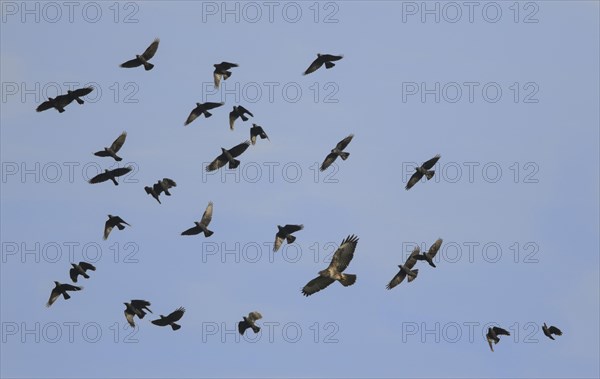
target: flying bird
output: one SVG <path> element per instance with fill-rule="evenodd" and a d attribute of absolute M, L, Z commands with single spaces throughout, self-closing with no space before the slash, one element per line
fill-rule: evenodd
<path fill-rule="evenodd" d="M 248 117 L 245 116 L 245 114 L 251 115 L 249 116 L 254 117 L 252 113 L 242 106 L 238 106 L 233 106 L 233 110 L 229 113 L 229 121 L 230 129 L 233 130 L 234 128 L 234 123 L 237 118 L 241 118 L 243 122 L 248 120 Z"/>
<path fill-rule="evenodd" d="M 95 271 L 96 267 L 91 264 L 84 261 L 82 261 L 77 264 L 71 263 L 72 267 L 69 272 L 71 280 L 76 283 L 79 275 L 82 275 L 85 279 L 89 279 L 89 275 L 85 272 L 88 270 Z"/>
<path fill-rule="evenodd" d="M 126 167 L 118 168 L 111 170 L 105 169 L 104 173 L 100 173 L 89 180 L 89 184 L 95 184 L 103 182 L 110 180 L 115 184 L 113 185 L 119 185 L 115 178 L 125 175 L 134 169 L 130 166 Z"/>
<path fill-rule="evenodd" d="M 355 283 L 357 276 L 354 274 L 347 274 L 343 273 L 349 264 L 353 257 L 356 247 L 358 241 L 358 237 L 351 235 L 346 238 L 335 252 L 328 268 L 319 272 L 319 276 L 307 283 L 302 290 L 303 296 L 309 296 L 327 287 L 337 280 L 344 286 L 350 286 Z"/>
<path fill-rule="evenodd" d="M 50 297 L 45 307 L 50 307 L 58 298 L 61 294 L 65 300 L 70 299 L 70 295 L 66 291 L 78 291 L 83 289 L 83 287 L 70 285 L 71 284 L 63 284 L 54 280 L 55 286 L 51 292 Z"/>
<path fill-rule="evenodd" d="M 204 232 L 204 236 L 207 237 L 211 236 L 214 232 L 209 230 L 208 227 L 212 219 L 213 207 L 213 203 L 209 202 L 207 207 L 200 221 L 201 222 L 194 222 L 195 226 L 184 231 L 180 235 L 196 235 Z"/>
<path fill-rule="evenodd" d="M 121 135 L 114 140 L 110 147 L 104 147 L 104 150 L 94 153 L 95 156 L 104 157 L 108 157 L 108 156 L 112 157 L 116 161 L 120 161 L 123 159 L 116 154 L 120 150 L 124 143 L 127 135 L 124 131 Z"/>
<path fill-rule="evenodd" d="M 488 333 L 486 334 L 486 338 L 492 352 L 494 351 L 492 343 L 497 344 L 500 340 L 499 335 L 503 335 L 510 336 L 510 333 L 504 329 L 499 327 L 490 327 L 492 328 L 488 328 Z"/>
<path fill-rule="evenodd" d="M 331 150 L 331 152 L 327 155 L 320 168 L 320 171 L 324 171 L 336 160 L 338 156 L 343 160 L 345 160 L 349 157 L 350 153 L 343 151 L 351 141 L 355 135 L 351 134 L 345 138 L 338 143 L 335 148 Z"/>
<path fill-rule="evenodd" d="M 337 61 L 343 58 L 343 55 L 335 56 L 337 55 L 323 54 L 317 54 L 317 57 L 306 70 L 303 74 L 304 75 L 310 74 L 320 68 L 324 63 L 327 70 L 335 66 L 333 61 Z"/>
<path fill-rule="evenodd" d="M 406 186 L 406 190 L 408 190 L 414 186 L 423 176 L 426 176 L 427 180 L 430 180 L 434 176 L 435 170 L 430 170 L 437 162 L 441 156 L 438 154 L 433 158 L 425 162 L 419 167 L 415 167 L 415 173 L 411 177 L 408 182 Z"/>
<path fill-rule="evenodd" d="M 124 221 L 121 217 L 117 216 L 108 215 L 108 219 L 105 224 L 104 233 L 103 239 L 106 240 L 108 237 L 110 233 L 116 225 L 119 230 L 123 230 L 125 227 L 123 224 L 130 226 L 132 226 L 131 225 Z"/>
<path fill-rule="evenodd" d="M 408 276 L 408 282 L 412 281 L 417 278 L 418 273 L 418 269 L 412 270 L 412 269 L 416 263 L 420 250 L 419 246 L 415 247 L 415 248 L 407 259 L 404 265 L 398 265 L 400 270 L 391 280 L 385 288 L 389 290 L 398 285 Z"/>
<path fill-rule="evenodd" d="M 427 253 L 419 254 L 415 256 L 415 259 L 418 260 L 423 261 L 423 260 L 427 261 L 429 265 L 435 268 L 437 266 L 433 263 L 433 259 L 439 250 L 443 241 L 440 237 L 430 248 Z"/>
<path fill-rule="evenodd" d="M 68 90 L 66 95 L 60 95 L 55 98 L 50 98 L 46 101 L 39 105 L 36 109 L 37 112 L 41 112 L 49 109 L 54 108 L 60 113 L 65 111 L 65 107 L 75 100 L 79 104 L 84 104 L 84 101 L 80 98 L 87 95 L 93 91 L 93 87 L 85 87 L 72 91 Z"/>
<path fill-rule="evenodd" d="M 141 56 L 136 54 L 136 58 L 125 62 L 120 65 L 120 67 L 127 68 L 132 68 L 137 67 L 143 65 L 146 71 L 150 70 L 155 66 L 148 62 L 155 54 L 158 48 L 159 42 L 160 41 L 157 37 L 144 52 Z"/>
<path fill-rule="evenodd" d="M 563 335 L 562 334 L 562 331 L 556 327 L 554 326 L 547 327 L 546 323 L 544 323 L 542 327 L 543 333 L 549 338 L 553 340 L 555 340 L 552 336 L 553 334 L 559 336 Z"/>
<path fill-rule="evenodd" d="M 184 127 L 188 125 L 198 117 L 201 115 L 203 115 L 207 118 L 211 117 L 213 114 L 207 111 L 224 105 L 224 102 L 219 103 L 209 102 L 205 103 L 196 103 L 196 107 L 192 110 L 184 124 Z"/>
<path fill-rule="evenodd" d="M 145 310 L 151 313 L 153 312 L 147 307 L 151 305 L 151 303 L 145 300 L 131 300 L 130 303 L 125 302 L 126 308 L 124 312 L 126 318 L 131 327 L 135 327 L 134 318 L 137 315 L 139 319 L 143 319 L 146 314 Z"/>
<path fill-rule="evenodd" d="M 283 227 L 278 224 L 278 231 L 276 234 L 273 249 L 274 252 L 278 251 L 282 245 L 284 240 L 287 240 L 288 245 L 289 244 L 293 243 L 297 238 L 291 234 L 303 229 L 305 227 L 302 225 L 292 225 L 288 224 Z"/>
<path fill-rule="evenodd" d="M 149 194 L 158 201 L 159 204 L 161 204 L 159 197 L 163 191 L 167 196 L 171 196 L 169 189 L 176 186 L 176 181 L 175 183 L 172 179 L 166 178 L 161 179 L 163 180 L 159 180 L 151 187 L 148 186 L 144 187 L 146 193 Z"/>
<path fill-rule="evenodd" d="M 245 331 L 249 328 L 253 328 L 252 329 L 255 334 L 259 332 L 260 331 L 260 327 L 255 324 L 256 321 L 262 318 L 262 316 L 259 312 L 255 311 L 254 312 L 250 312 L 247 317 L 243 317 L 243 321 L 238 322 L 238 330 L 241 335 L 243 335 Z"/>
<path fill-rule="evenodd" d="M 171 313 L 167 316 L 160 315 L 160 319 L 158 319 L 151 321 L 154 325 L 161 326 L 165 326 L 170 325 L 174 331 L 180 329 L 181 325 L 174 323 L 181 319 L 185 311 L 185 308 L 181 307 Z"/>
<path fill-rule="evenodd" d="M 255 145 L 257 137 L 258 136 L 262 139 L 266 139 L 270 140 L 268 136 L 265 132 L 262 127 L 254 123 L 250 130 L 250 138 L 252 145 Z"/>
<path fill-rule="evenodd" d="M 242 154 L 250 145 L 250 141 L 246 141 L 239 144 L 228 150 L 221 147 L 222 153 L 205 168 L 207 172 L 214 171 L 222 167 L 229 162 L 228 169 L 234 169 L 238 167 L 240 163 L 240 161 L 234 158 Z"/>
<path fill-rule="evenodd" d="M 238 64 L 226 62 L 220 62 L 222 63 L 212 65 L 216 68 L 213 73 L 214 83 L 215 88 L 219 88 L 221 78 L 226 81 L 232 74 L 229 70 L 234 67 L 238 67 Z"/>

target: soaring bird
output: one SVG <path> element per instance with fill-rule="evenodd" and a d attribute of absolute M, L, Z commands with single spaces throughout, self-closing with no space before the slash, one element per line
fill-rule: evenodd
<path fill-rule="evenodd" d="M 78 291 L 83 289 L 83 287 L 70 285 L 71 284 L 63 284 L 54 280 L 55 286 L 51 292 L 50 297 L 46 305 L 49 308 L 57 299 L 61 295 L 63 295 L 63 298 L 66 300 L 70 299 L 70 295 L 66 291 Z"/>
<path fill-rule="evenodd" d="M 126 308 L 124 312 L 126 318 L 129 324 L 133 327 L 135 327 L 134 318 L 137 315 L 139 319 L 143 319 L 146 314 L 145 310 L 151 313 L 153 312 L 147 307 L 151 305 L 151 303 L 145 300 L 131 300 L 130 303 L 125 302 Z"/>
<path fill-rule="evenodd" d="M 205 103 L 196 103 L 196 107 L 192 110 L 184 124 L 184 127 L 188 125 L 198 117 L 201 115 L 203 115 L 207 118 L 211 117 L 213 114 L 207 111 L 224 105 L 224 102 L 219 103 L 209 102 Z"/>
<path fill-rule="evenodd" d="M 248 120 L 248 117 L 245 116 L 245 114 L 251 115 L 249 116 L 254 117 L 252 113 L 242 106 L 238 106 L 233 106 L 233 110 L 229 113 L 229 121 L 230 129 L 233 130 L 234 128 L 234 123 L 237 118 L 241 118 L 243 122 Z"/>
<path fill-rule="evenodd" d="M 95 271 L 96 267 L 91 264 L 84 261 L 82 261 L 78 263 L 80 264 L 71 263 L 72 267 L 69 272 L 71 280 L 76 283 L 79 275 L 82 275 L 85 279 L 89 279 L 89 275 L 85 272 L 88 270 Z"/>
<path fill-rule="evenodd" d="M 235 146 L 228 150 L 221 148 L 222 153 L 216 158 L 206 167 L 206 171 L 214 171 L 222 167 L 229 162 L 228 169 L 234 169 L 238 167 L 240 163 L 240 161 L 234 158 L 242 154 L 250 145 L 250 141 L 246 141 Z"/>
<path fill-rule="evenodd" d="M 419 246 L 415 247 L 415 248 L 407 259 L 404 265 L 398 265 L 400 270 L 391 280 L 385 288 L 389 290 L 398 285 L 408 276 L 408 282 L 412 281 L 417 278 L 418 273 L 418 269 L 412 270 L 412 269 L 416 263 L 420 250 Z"/>
<path fill-rule="evenodd" d="M 149 194 L 158 201 L 159 204 L 161 204 L 159 197 L 163 191 L 167 196 L 171 196 L 169 189 L 176 186 L 176 181 L 175 183 L 172 179 L 166 178 L 161 179 L 163 180 L 159 180 L 151 187 L 148 186 L 144 187 L 146 193 Z"/>
<path fill-rule="evenodd" d="M 491 327 L 489 328 L 488 329 L 488 333 L 486 334 L 486 338 L 492 352 L 494 351 L 492 343 L 497 344 L 500 340 L 499 335 L 503 335 L 510 336 L 510 333 L 506 330 L 502 328 L 498 327 Z"/>
<path fill-rule="evenodd" d="M 542 327 L 543 333 L 549 338 L 553 340 L 555 340 L 552 336 L 553 334 L 559 336 L 563 335 L 562 334 L 562 331 L 556 327 L 554 326 L 547 327 L 546 323 L 544 323 Z"/>
<path fill-rule="evenodd" d="M 219 88 L 221 78 L 226 81 L 232 74 L 229 70 L 234 67 L 238 67 L 238 64 L 226 62 L 220 62 L 222 63 L 212 65 L 216 68 L 213 73 L 214 83 L 215 88 Z"/>
<path fill-rule="evenodd" d="M 136 58 L 125 62 L 120 65 L 120 67 L 127 68 L 132 68 L 137 67 L 143 65 L 146 71 L 150 70 L 155 66 L 148 62 L 155 54 L 158 48 L 159 42 L 160 41 L 157 37 L 144 52 L 141 56 L 136 54 Z"/>
<path fill-rule="evenodd" d="M 349 264 L 353 257 L 356 247 L 358 241 L 358 237 L 351 235 L 346 238 L 335 252 L 328 268 L 319 272 L 319 276 L 307 283 L 302 290 L 303 295 L 309 296 L 319 291 L 324 289 L 337 280 L 344 286 L 350 286 L 355 283 L 357 276 L 354 274 L 347 274 L 343 273 Z"/>
<path fill-rule="evenodd" d="M 270 140 L 268 136 L 261 126 L 255 124 L 254 123 L 250 130 L 250 138 L 252 145 L 255 145 L 256 141 L 256 137 L 258 136 L 262 139 L 266 139 Z"/>
<path fill-rule="evenodd" d="M 170 325 L 174 331 L 180 329 L 181 325 L 174 323 L 181 319 L 185 311 L 185 308 L 181 307 L 171 313 L 167 316 L 160 315 L 160 319 L 158 319 L 151 321 L 154 325 L 163 326 Z"/>
<path fill-rule="evenodd" d="M 425 162 L 419 167 L 415 167 L 415 173 L 411 177 L 408 182 L 406 186 L 406 190 L 408 190 L 414 186 L 423 176 L 426 176 L 427 180 L 430 180 L 434 176 L 435 170 L 430 170 L 437 162 L 441 156 L 438 154 L 433 158 Z"/>
<path fill-rule="evenodd" d="M 414 257 L 416 260 L 420 260 L 420 261 L 424 260 L 428 262 L 430 266 L 434 267 L 435 269 L 436 265 L 433 263 L 433 259 L 439 250 L 443 241 L 440 237 L 435 242 L 430 248 L 427 253 L 419 254 Z"/>
<path fill-rule="evenodd" d="M 262 318 L 262 316 L 259 312 L 255 311 L 254 312 L 250 312 L 247 317 L 243 317 L 243 321 L 238 322 L 238 330 L 241 335 L 243 335 L 245 331 L 249 328 L 253 328 L 252 329 L 255 334 L 259 332 L 260 331 L 260 327 L 255 324 L 256 321 Z"/>
<path fill-rule="evenodd" d="M 327 70 L 335 66 L 333 61 L 337 61 L 343 58 L 343 55 L 335 56 L 337 55 L 323 54 L 317 54 L 317 57 L 306 70 L 303 74 L 304 75 L 310 74 L 320 68 L 324 63 Z"/>
<path fill-rule="evenodd" d="M 201 222 L 194 222 L 195 226 L 184 231 L 180 235 L 196 235 L 202 233 L 207 237 L 211 236 L 214 233 L 208 229 L 208 225 L 209 225 L 212 219 L 213 207 L 213 203 L 209 202 L 207 207 L 200 221 Z"/>
<path fill-rule="evenodd" d="M 39 105 L 36 109 L 37 112 L 41 112 L 49 109 L 54 108 L 60 113 L 65 111 L 65 107 L 75 100 L 79 104 L 84 104 L 84 101 L 80 98 L 87 95 L 93 91 L 93 87 L 85 87 L 72 91 L 68 90 L 66 95 L 60 95 L 55 98 L 50 98 L 46 101 Z"/>
<path fill-rule="evenodd" d="M 121 135 L 114 140 L 110 147 L 104 147 L 104 150 L 94 153 L 95 156 L 104 157 L 108 157 L 108 156 L 112 157 L 116 161 L 120 161 L 123 159 L 115 154 L 120 150 L 124 143 L 127 135 L 124 131 Z"/>
<path fill-rule="evenodd" d="M 278 231 L 276 234 L 273 249 L 274 252 L 278 251 L 282 245 L 284 240 L 287 240 L 288 245 L 289 244 L 293 243 L 297 238 L 291 234 L 295 232 L 303 229 L 305 227 L 302 225 L 292 225 L 288 224 L 283 227 L 278 224 Z"/>
<path fill-rule="evenodd" d="M 351 134 L 339 142 L 337 144 L 335 148 L 331 150 L 331 152 L 327 155 L 320 168 L 320 171 L 324 171 L 336 160 L 338 156 L 343 160 L 345 160 L 349 157 L 350 153 L 343 151 L 351 141 L 355 135 Z"/>
<path fill-rule="evenodd" d="M 106 240 L 108 237 L 110 233 L 116 225 L 119 230 L 123 230 L 125 227 L 123 224 L 130 226 L 132 226 L 131 225 L 124 221 L 121 217 L 117 216 L 113 216 L 109 214 L 108 219 L 105 224 L 103 239 Z"/>
<path fill-rule="evenodd" d="M 110 180 L 115 184 L 113 185 L 119 185 L 115 178 L 125 175 L 134 169 L 129 166 L 128 167 L 118 168 L 111 170 L 105 169 L 104 173 L 100 173 L 89 180 L 89 184 L 94 184 L 104 182 Z"/>

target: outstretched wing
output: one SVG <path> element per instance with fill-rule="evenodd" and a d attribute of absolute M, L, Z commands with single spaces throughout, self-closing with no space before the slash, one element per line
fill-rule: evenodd
<path fill-rule="evenodd" d="M 493 327 L 493 330 L 496 335 L 503 335 L 510 336 L 510 333 L 506 330 L 502 328 L 498 327 Z"/>
<path fill-rule="evenodd" d="M 197 107 L 193 109 L 186 120 L 184 124 L 184 126 L 188 125 L 198 117 L 202 112 L 200 108 L 200 107 L 197 106 Z"/>
<path fill-rule="evenodd" d="M 123 145 L 125 141 L 127 134 L 126 132 L 123 132 L 112 144 L 110 148 L 115 153 L 119 151 Z"/>
<path fill-rule="evenodd" d="M 237 111 L 233 110 L 229 113 L 229 125 L 231 130 L 235 129 L 234 128 L 234 125 L 235 121 L 238 117 Z"/>
<path fill-rule="evenodd" d="M 79 261 L 79 266 L 85 271 L 89 270 L 94 271 L 96 270 L 96 267 L 89 263 L 82 261 L 80 263 Z"/>
<path fill-rule="evenodd" d="M 52 102 L 48 100 L 39 105 L 36 109 L 37 112 L 40 112 L 53 108 L 53 104 Z"/>
<path fill-rule="evenodd" d="M 408 190 L 414 186 L 423 176 L 423 174 L 417 171 L 411 176 L 405 188 L 407 190 Z"/>
<path fill-rule="evenodd" d="M 302 224 L 298 225 L 286 224 L 283 229 L 288 234 L 290 234 L 301 230 L 305 227 Z"/>
<path fill-rule="evenodd" d="M 77 282 L 78 273 L 76 269 L 75 268 L 71 268 L 69 271 L 69 273 L 70 277 L 73 282 Z"/>
<path fill-rule="evenodd" d="M 48 302 L 46 303 L 46 307 L 50 307 L 56 300 L 61 294 L 61 292 L 57 289 L 59 288 L 54 288 L 51 292 Z"/>
<path fill-rule="evenodd" d="M 324 54 L 322 55 L 321 56 L 322 60 L 329 62 L 333 61 L 337 61 L 343 58 L 343 55 L 338 55 Z"/>
<path fill-rule="evenodd" d="M 411 269 L 413 268 L 417 261 L 417 258 L 415 258 L 419 255 L 420 251 L 420 247 L 418 246 L 416 246 L 411 253 L 407 259 L 404 265 L 406 268 Z"/>
<path fill-rule="evenodd" d="M 279 236 L 277 233 L 275 239 L 273 249 L 274 252 L 278 251 L 281 246 L 282 246 L 284 238 Z"/>
<path fill-rule="evenodd" d="M 111 219 L 110 219 L 105 222 L 105 225 L 103 239 L 106 240 L 114 227 L 114 225 Z"/>
<path fill-rule="evenodd" d="M 224 154 L 221 154 L 216 158 L 206 167 L 206 171 L 210 172 L 218 169 L 224 166 L 228 161 Z"/>
<path fill-rule="evenodd" d="M 77 89 L 71 92 L 70 91 L 70 95 L 73 99 L 77 97 L 81 97 L 85 96 L 89 94 L 93 91 L 93 87 L 86 87 L 78 89 Z"/>
<path fill-rule="evenodd" d="M 213 102 L 207 102 L 202 104 L 202 107 L 204 110 L 208 110 L 216 108 L 221 106 L 224 105 L 224 102 L 217 103 Z"/>
<path fill-rule="evenodd" d="M 142 63 L 138 58 L 134 58 L 121 64 L 120 67 L 125 68 L 132 68 L 137 67 L 142 65 Z"/>
<path fill-rule="evenodd" d="M 554 326 L 550 326 L 548 329 L 548 331 L 552 334 L 554 334 L 560 336 L 562 335 L 562 331 L 556 327 Z"/>
<path fill-rule="evenodd" d="M 357 236 L 351 235 L 342 241 L 340 247 L 336 251 L 333 256 L 332 260 L 329 266 L 330 268 L 334 268 L 337 272 L 341 273 L 346 269 L 353 257 L 356 247 L 357 243 L 359 239 Z"/>
<path fill-rule="evenodd" d="M 165 326 L 169 325 L 169 322 L 168 317 L 164 317 L 159 319 L 153 320 L 152 319 L 151 323 L 158 326 Z"/>
<path fill-rule="evenodd" d="M 155 54 L 158 48 L 159 42 L 160 42 L 159 38 L 156 38 L 144 52 L 142 55 L 144 59 L 148 60 L 152 58 Z"/>
<path fill-rule="evenodd" d="M 167 318 L 170 322 L 174 322 L 180 320 L 184 314 L 185 312 L 185 308 L 181 307 L 176 310 L 168 315 Z"/>
<path fill-rule="evenodd" d="M 339 142 L 338 143 L 336 146 L 336 147 L 338 150 L 342 150 L 346 148 L 353 138 L 354 136 L 355 135 L 351 134 Z"/>
<path fill-rule="evenodd" d="M 215 88 L 219 88 L 220 81 L 222 77 L 222 75 L 215 70 L 213 73 L 214 85 Z"/>
<path fill-rule="evenodd" d="M 322 164 L 320 168 L 320 171 L 324 171 L 325 170 L 336 160 L 338 155 L 334 153 L 329 153 L 326 157 Z"/>
<path fill-rule="evenodd" d="M 320 276 L 310 281 L 303 287 L 302 292 L 304 296 L 309 296 L 315 293 L 324 289 L 333 283 L 336 280 L 329 278 Z"/>
<path fill-rule="evenodd" d="M 310 74 L 311 73 L 315 71 L 323 65 L 324 62 L 325 61 L 320 58 L 322 57 L 317 57 L 306 70 L 303 74 L 304 75 Z"/>
<path fill-rule="evenodd" d="M 433 259 L 439 250 L 443 241 L 441 238 L 440 238 L 435 241 L 435 242 L 430 248 L 427 253 L 428 256 L 432 259 Z"/>
<path fill-rule="evenodd" d="M 91 184 L 95 184 L 100 183 L 106 181 L 110 179 L 110 175 L 109 175 L 106 173 L 101 173 L 97 175 L 89 180 L 90 185 Z"/>
<path fill-rule="evenodd" d="M 203 230 L 197 226 L 195 226 L 193 227 L 188 229 L 181 233 L 181 235 L 196 235 L 198 234 Z"/>
<path fill-rule="evenodd" d="M 233 157 L 237 157 L 243 153 L 250 145 L 251 144 L 250 141 L 246 141 L 244 142 L 239 144 L 229 150 L 229 152 Z"/>
<path fill-rule="evenodd" d="M 135 314 L 133 313 L 127 312 L 127 310 L 125 310 L 124 313 L 127 320 L 127 321 L 131 327 L 135 327 L 134 318 Z"/>
<path fill-rule="evenodd" d="M 147 301 L 143 300 L 131 300 L 131 306 L 135 308 L 141 309 L 147 307 L 151 305 L 151 303 Z M 152 313 L 152 312 L 148 309 L 149 312 Z"/>
<path fill-rule="evenodd" d="M 112 175 L 116 176 L 114 177 L 119 177 L 125 175 L 134 169 L 130 166 L 127 167 L 119 168 L 118 168 L 111 171 Z"/>
<path fill-rule="evenodd" d="M 251 322 L 254 322 L 262 318 L 262 316 L 259 312 L 255 311 L 249 313 L 248 318 Z"/>
<path fill-rule="evenodd" d="M 437 162 L 440 158 L 441 156 L 438 154 L 433 158 L 423 163 L 422 166 L 424 168 L 427 170 L 431 169 Z"/>
<path fill-rule="evenodd" d="M 125 221 L 119 216 L 115 216 L 114 218 L 113 216 L 113 223 L 116 224 L 121 223 L 131 226 L 130 224 L 129 224 Z"/>
<path fill-rule="evenodd" d="M 240 105 L 239 107 L 238 105 L 238 112 L 241 114 L 246 113 L 253 117 L 254 117 L 252 113 L 244 107 Z"/>
<path fill-rule="evenodd" d="M 205 226 L 208 226 L 212 219 L 213 209 L 213 201 L 209 202 L 207 207 L 204 212 L 201 220 L 200 223 Z"/>
<path fill-rule="evenodd" d="M 393 288 L 399 284 L 405 279 L 406 275 L 406 273 L 402 270 L 400 270 L 390 281 L 385 288 L 389 290 Z"/>

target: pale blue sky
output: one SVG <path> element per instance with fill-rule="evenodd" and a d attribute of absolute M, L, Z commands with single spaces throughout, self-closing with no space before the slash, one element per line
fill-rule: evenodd
<path fill-rule="evenodd" d="M 267 6 L 258 1 L 262 16 L 255 18 L 254 5 L 239 3 L 239 23 L 234 12 L 221 20 L 224 2 L 153 2 L 120 3 L 117 16 L 113 2 L 76 3 L 71 23 L 68 8 L 60 2 L 60 16 L 46 3 L 28 3 L 33 13 L 25 14 L 21 2 L 1 2 L 1 158 L 2 164 L 1 377 L 567 377 L 599 377 L 599 231 L 599 2 L 563 1 L 477 3 L 470 23 L 467 6 L 461 6 L 462 17 L 452 24 L 456 9 L 446 3 L 426 2 L 430 9 L 439 6 L 440 23 L 421 9 L 423 2 L 275 2 L 272 23 Z M 323 268 L 325 255 L 351 233 L 360 236 L 357 251 L 347 271 L 359 275 L 355 285 L 344 289 L 338 283 L 306 299 L 299 290 Z M 138 168 L 134 176 L 120 180 L 121 185 L 85 183 L 83 171 L 115 166 L 112 160 L 91 155 L 113 141 L 124 130 L 129 136 L 119 155 Z M 84 290 L 44 308 L 54 281 L 68 282 L 68 245 L 73 243 L 76 262 L 99 246 L 101 254 L 89 281 L 79 278 Z M 439 237 L 444 239 L 436 270 L 420 262 L 418 279 L 387 292 L 385 287 L 407 255 L 411 243 L 430 245 Z M 249 148 L 241 157 L 240 176 L 202 173 L 205 165 L 225 149 L 248 139 L 251 121 L 262 125 L 271 138 Z M 34 111 L 54 82 L 66 93 L 68 82 L 97 83 L 83 107 L 73 102 L 64 113 Z M 225 60 L 239 64 L 223 87 L 226 105 L 184 127 L 183 123 L 196 102 L 222 100 L 212 92 L 212 65 Z M 436 154 L 442 155 L 435 179 L 405 192 L 406 164 L 423 162 Z M 134 343 L 127 343 L 123 302 L 136 298 L 148 299 L 155 314 L 139 321 Z M 263 313 L 261 341 L 254 343 L 223 333 L 253 309 Z M 298 262 L 289 262 L 294 246 L 270 255 L 277 224 L 304 223 L 297 235 Z M 356 136 L 346 150 L 352 154 L 315 180 L 315 167 L 337 142 L 352 132 Z M 152 71 L 118 68 L 119 64 L 142 52 L 156 36 L 161 40 Z M 208 202 L 214 201 L 213 237 L 178 235 L 199 220 Z M 178 332 L 149 324 L 153 317 L 181 306 L 187 309 Z M 160 206 L 142 190 L 164 176 L 178 183 Z M 301 76 L 318 52 L 345 55 L 332 69 Z M 490 352 L 481 331 L 490 321 L 512 331 Z M 256 117 L 229 130 L 227 114 L 237 103 L 246 106 Z M 121 216 L 133 226 L 100 239 L 108 213 Z M 413 83 L 440 88 L 440 100 L 406 93 Z M 564 335 L 551 342 L 535 326 L 545 322 L 562 328 Z M 498 102 L 488 102 L 480 92 L 484 86 L 503 90 Z M 494 251 L 482 247 L 499 246 L 502 255 L 493 263 Z M 68 335 L 70 322 L 78 322 L 72 343 Z M 464 92 L 458 102 L 451 102 L 457 86 Z M 302 12 L 297 23 L 289 22 L 298 8 Z M 40 261 L 30 252 L 38 242 Z M 467 93 L 471 82 L 475 90 L 472 103 Z M 475 340 L 469 340 L 469 325 L 474 325 Z M 268 338 L 269 324 L 275 328 L 272 342 Z M 454 180 L 456 167 L 461 167 L 461 179 Z M 499 21 L 489 22 L 499 7 Z M 303 334 L 294 344 L 296 327 Z M 115 322 L 121 327 L 115 344 Z M 98 22 L 89 22 L 99 8 Z M 57 322 L 62 334 L 55 338 Z"/>

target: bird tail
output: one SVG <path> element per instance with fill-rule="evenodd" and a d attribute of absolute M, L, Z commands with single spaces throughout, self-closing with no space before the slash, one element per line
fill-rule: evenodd
<path fill-rule="evenodd" d="M 206 119 L 207 118 L 208 118 L 212 116 L 212 113 L 208 112 L 209 111 L 204 111 L 203 113 Z"/>
<path fill-rule="evenodd" d="M 66 110 L 64 108 L 58 108 L 59 113 L 62 113 Z"/>
<path fill-rule="evenodd" d="M 331 62 L 325 62 L 325 65 L 326 69 L 329 69 L 335 66 L 335 64 Z"/>
<path fill-rule="evenodd" d="M 231 162 L 229 162 L 229 169 L 234 169 L 238 167 L 240 163 L 240 161 L 236 159 L 235 159 Z"/>
<path fill-rule="evenodd" d="M 67 300 L 71 298 L 69 294 L 65 291 L 64 293 L 63 291 L 63 296 L 65 300 Z"/>
<path fill-rule="evenodd" d="M 204 232 L 205 237 L 208 237 L 214 234 L 214 232 L 207 229 L 205 229 Z"/>
<path fill-rule="evenodd" d="M 120 224 L 115 225 L 117 226 L 119 230 L 122 230 L 126 227 Z"/>
<path fill-rule="evenodd" d="M 340 283 L 344 286 L 350 286 L 354 284 L 357 278 L 357 275 L 353 274 L 344 274 L 340 280 Z"/>
<path fill-rule="evenodd" d="M 411 271 L 415 274 L 413 275 L 407 275 L 408 277 L 408 282 L 412 282 L 413 280 L 417 278 L 419 269 L 416 269 Z"/>
<path fill-rule="evenodd" d="M 115 186 L 116 184 L 118 186 L 119 185 L 115 178 L 111 178 L 111 179 Z"/>
<path fill-rule="evenodd" d="M 430 261 L 429 264 L 431 267 L 436 268 L 436 265 L 432 262 L 434 261 Z"/>
<path fill-rule="evenodd" d="M 231 76 L 231 72 L 227 71 L 223 73 L 223 77 L 225 81 L 226 80 Z"/>
<path fill-rule="evenodd" d="M 165 195 L 170 196 L 171 196 L 170 192 L 168 190 L 164 190 Z"/>
<path fill-rule="evenodd" d="M 246 117 L 246 116 L 242 114 L 241 116 L 240 114 L 241 119 L 244 121 L 248 121 L 248 117 Z"/>
<path fill-rule="evenodd" d="M 148 62 L 145 62 L 144 65 L 145 70 L 148 71 L 153 69 L 154 67 L 154 65 Z"/>
<path fill-rule="evenodd" d="M 427 171 L 425 175 L 427 178 L 427 180 L 429 180 L 434 176 L 435 170 L 429 170 L 431 171 Z"/>
<path fill-rule="evenodd" d="M 82 276 L 87 279 L 89 279 L 90 278 L 88 274 L 84 273 L 82 273 Z"/>
<path fill-rule="evenodd" d="M 151 194 L 152 192 L 152 191 L 151 187 L 146 186 L 145 188 L 144 186 L 144 189 L 147 194 Z"/>
<path fill-rule="evenodd" d="M 350 153 L 346 152 L 341 152 L 340 154 L 340 158 L 343 160 L 345 160 L 349 157 Z"/>
<path fill-rule="evenodd" d="M 292 235 L 288 235 L 286 238 L 288 244 L 292 244 L 296 239 L 296 237 Z"/>
<path fill-rule="evenodd" d="M 122 158 L 116 155 L 113 157 L 116 161 L 122 161 Z"/>
<path fill-rule="evenodd" d="M 260 327 L 255 325 L 253 325 L 251 326 L 253 331 L 255 334 L 259 332 L 260 331 Z"/>
<path fill-rule="evenodd" d="M 175 323 L 171 323 L 172 330 L 179 330 L 181 327 L 181 325 Z"/>
<path fill-rule="evenodd" d="M 84 101 L 79 98 L 75 98 L 75 99 L 77 102 L 77 103 L 81 105 L 84 104 Z"/>

